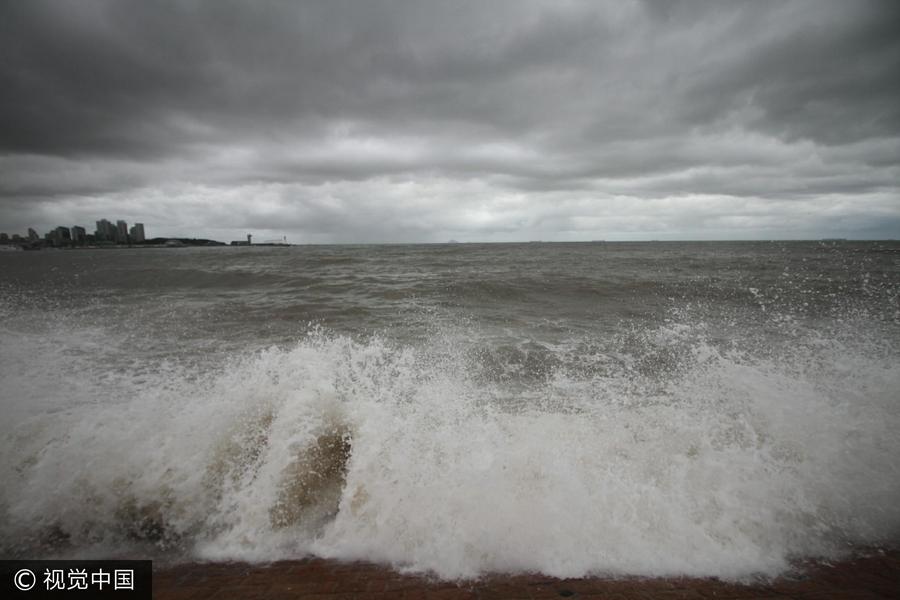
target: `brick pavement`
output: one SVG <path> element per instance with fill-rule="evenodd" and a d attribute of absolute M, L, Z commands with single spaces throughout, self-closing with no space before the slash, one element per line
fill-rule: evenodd
<path fill-rule="evenodd" d="M 365 563 L 348 563 L 319 559 L 277 562 L 269 565 L 254 565 L 243 563 L 193 563 L 154 570 L 154 598 L 162 600 L 262 599 L 283 600 L 298 598 L 329 600 L 359 599 L 366 600 L 399 599 L 420 600 L 444 600 L 512 598 L 533 599 L 586 598 L 618 600 L 646 600 L 650 599 L 699 600 L 715 598 L 729 600 L 756 598 L 816 600 L 835 599 L 900 599 L 900 551 L 876 551 L 867 556 L 845 561 L 834 565 L 812 564 L 803 566 L 797 574 L 766 582 L 743 585 L 712 579 L 673 578 L 658 579 L 638 578 L 614 579 L 592 578 L 562 580 L 540 575 L 490 576 L 476 581 L 448 582 L 421 576 L 400 574 L 382 566 Z"/>

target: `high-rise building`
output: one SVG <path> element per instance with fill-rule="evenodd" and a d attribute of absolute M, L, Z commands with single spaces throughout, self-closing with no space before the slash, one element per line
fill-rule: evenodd
<path fill-rule="evenodd" d="M 78 244 L 83 244 L 86 240 L 86 231 L 84 227 L 78 226 L 76 225 L 71 228 L 71 239 L 73 243 Z"/>
<path fill-rule="evenodd" d="M 39 240 L 39 236 L 36 231 L 32 228 L 28 228 L 28 239 L 31 241 L 35 241 Z"/>
<path fill-rule="evenodd" d="M 7 243 L 9 240 L 9 235 L 6 233 L 0 233 L 0 243 Z"/>
<path fill-rule="evenodd" d="M 126 221 L 122 220 L 118 220 L 116 224 L 116 242 L 120 244 L 128 243 L 128 229 Z"/>
<path fill-rule="evenodd" d="M 58 226 L 48 234 L 49 239 L 54 246 L 66 245 L 70 243 L 71 239 L 70 231 L 68 227 Z"/>
<path fill-rule="evenodd" d="M 111 242 L 116 240 L 116 230 L 112 223 L 106 219 L 102 219 L 96 222 L 97 228 L 95 234 L 97 241 L 104 241 Z"/>
<path fill-rule="evenodd" d="M 144 227 L 143 223 L 136 223 L 130 230 L 131 240 L 136 243 L 141 243 L 145 241 L 145 234 Z"/>

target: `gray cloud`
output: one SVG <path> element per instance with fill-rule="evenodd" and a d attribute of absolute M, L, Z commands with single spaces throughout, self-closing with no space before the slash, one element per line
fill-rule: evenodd
<path fill-rule="evenodd" d="M 447 239 L 578 239 L 632 237 L 900 236 L 900 6 L 891 0 L 851 2 L 453 2 L 142 2 L 34 0 L 0 5 L 0 229 L 17 230 L 109 216 L 148 221 L 162 233 L 228 238 L 248 228 L 301 241 L 426 241 Z"/>

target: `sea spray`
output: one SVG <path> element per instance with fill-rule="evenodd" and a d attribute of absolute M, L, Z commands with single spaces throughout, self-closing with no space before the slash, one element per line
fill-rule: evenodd
<path fill-rule="evenodd" d="M 898 413 L 895 394 L 900 376 L 892 360 L 853 355 L 855 349 L 834 345 L 803 353 L 805 365 L 727 350 L 709 342 L 686 322 L 605 341 L 592 360 L 563 347 L 555 348 L 557 365 L 527 385 L 528 402 L 506 402 L 502 395 L 522 392 L 472 367 L 479 355 L 456 331 L 419 348 L 392 344 L 378 337 L 353 339 L 316 329 L 292 348 L 275 347 L 235 359 L 215 372 L 148 375 L 117 403 L 88 403 L 57 413 L 36 415 L 22 425 L 40 434 L 3 442 L 16 474 L 4 489 L 6 554 L 42 552 L 69 554 L 106 545 L 187 558 L 271 560 L 309 554 L 378 561 L 451 578 L 475 576 L 486 571 L 538 571 L 563 577 L 589 574 L 686 574 L 730 577 L 780 572 L 794 556 L 833 556 L 852 546 L 890 541 L 900 526 L 896 469 Z"/>

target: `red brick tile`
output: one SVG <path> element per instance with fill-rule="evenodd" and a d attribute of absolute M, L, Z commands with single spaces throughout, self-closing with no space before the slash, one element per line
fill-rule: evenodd
<path fill-rule="evenodd" d="M 180 587 L 171 588 L 159 587 L 154 584 L 153 593 L 154 599 L 167 600 L 205 600 L 218 591 L 214 588 Z"/>
<path fill-rule="evenodd" d="M 477 600 L 478 597 L 474 591 L 475 590 L 460 588 L 441 588 L 439 589 L 431 589 L 425 591 L 425 600 Z"/>
<path fill-rule="evenodd" d="M 522 584 L 515 584 L 493 583 L 495 584 L 476 587 L 478 599 L 483 600 L 489 600 L 515 598 L 527 599 L 531 598 L 531 586 Z"/>

